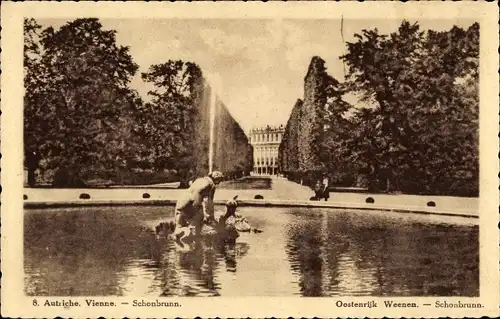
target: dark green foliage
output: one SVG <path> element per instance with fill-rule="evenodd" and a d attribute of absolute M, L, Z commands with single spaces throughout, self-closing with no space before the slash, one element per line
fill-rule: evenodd
<path fill-rule="evenodd" d="M 208 160 L 204 152 L 196 152 L 201 146 L 209 144 L 207 134 L 201 135 L 197 129 L 200 121 L 208 118 L 208 113 L 201 113 L 200 103 L 203 98 L 203 81 L 201 69 L 194 63 L 170 60 L 165 63 L 151 66 L 147 73 L 141 74 L 144 80 L 153 84 L 155 89 L 149 93 L 153 98 L 150 103 L 146 103 L 141 111 L 141 117 L 143 121 L 138 128 L 141 137 L 144 141 L 140 154 L 146 165 L 159 171 L 167 169 L 172 169 L 177 171 L 181 180 L 185 182 L 196 176 L 197 162 L 207 162 Z"/>
<path fill-rule="evenodd" d="M 116 170 L 112 172 L 108 178 L 112 180 L 113 184 L 120 185 L 147 185 L 167 183 L 171 182 L 175 182 L 179 181 L 176 170 L 166 170 L 140 169 L 132 169 L 128 168 L 126 169 Z"/>
<path fill-rule="evenodd" d="M 233 180 L 222 182 L 217 188 L 230 189 L 271 189 L 272 185 L 272 180 L 267 177 L 248 176 L 237 180 Z"/>
<path fill-rule="evenodd" d="M 326 92 L 327 82 L 329 79 L 322 59 L 318 57 L 313 57 L 311 62 L 305 79 L 304 90 L 304 101 L 302 107 L 302 111 L 299 123 L 298 146 L 299 168 L 299 172 L 306 176 L 321 171 L 322 167 L 319 156 L 320 156 L 322 133 L 322 109 L 326 102 Z"/>
<path fill-rule="evenodd" d="M 281 168 L 292 179 L 305 181 L 309 184 L 322 172 L 328 172 L 332 183 L 348 186 L 367 186 L 374 191 L 399 191 L 407 193 L 470 196 L 478 196 L 478 118 L 479 102 L 478 97 L 479 27 L 477 23 L 466 30 L 456 27 L 444 32 L 421 31 L 418 25 L 404 21 L 397 31 L 387 36 L 379 34 L 378 30 L 363 30 L 361 35 L 355 35 L 355 42 L 347 44 L 347 54 L 341 57 L 348 67 L 347 81 L 342 85 L 327 74 L 323 60 L 317 56 L 313 58 L 305 79 L 304 102 L 299 111 L 296 104 L 287 124 L 279 155 Z M 373 108 L 351 108 L 341 97 L 348 92 L 359 94 L 362 100 L 371 104 Z"/>
<path fill-rule="evenodd" d="M 214 152 L 214 170 L 219 170 L 225 173 L 229 178 L 238 178 L 249 174 L 253 166 L 253 150 L 244 132 L 228 111 L 226 107 L 221 101 L 217 100 L 215 111 Z"/>
<path fill-rule="evenodd" d="M 103 29 L 98 19 L 78 19 L 67 23 L 57 30 L 50 27 L 43 31 L 34 19 L 26 19 L 24 25 L 25 32 L 24 55 L 25 82 L 24 117 L 25 166 L 28 170 L 30 185 L 34 184 L 35 170 L 39 168 L 41 179 L 58 187 L 83 187 L 97 181 L 102 185 L 119 184 L 152 184 L 179 181 L 186 187 L 189 179 L 208 174 L 210 88 L 202 76 L 202 71 L 195 63 L 169 60 L 163 64 L 153 65 L 141 77 L 155 87 L 149 94 L 153 97 L 150 102 L 144 104 L 137 93 L 129 88 L 129 82 L 138 69 L 129 53 L 129 48 L 116 45 L 115 31 Z M 250 173 L 252 166 L 252 149 L 243 131 L 221 103 L 217 129 L 221 136 L 216 144 L 221 162 L 220 169 L 230 175 L 239 176 Z"/>
<path fill-rule="evenodd" d="M 478 73 L 479 51 L 479 24 L 474 24 L 467 31 L 457 27 L 445 32 L 422 32 L 417 24 L 404 21 L 398 31 L 388 36 L 379 35 L 376 29 L 357 35 L 357 42 L 348 43 L 348 54 L 342 57 L 349 67 L 349 88 L 360 93 L 365 100 L 373 102 L 377 107 L 358 113 L 356 129 L 351 146 L 353 159 L 371 167 L 373 188 L 412 193 L 447 194 L 473 196 L 478 194 Z"/>
<path fill-rule="evenodd" d="M 163 64 L 152 66 L 148 72 L 143 74 L 143 79 L 155 85 L 155 90 L 149 93 L 153 96 L 152 102 L 145 105 L 142 115 L 145 121 L 140 128 L 141 134 L 147 141 L 143 150 L 143 158 L 149 159 L 150 166 L 159 169 L 173 169 L 177 171 L 180 180 L 185 184 L 191 179 L 208 174 L 210 112 L 210 102 L 211 88 L 203 78 L 201 70 L 196 64 L 190 62 L 176 61 L 169 61 Z M 214 169 L 220 170 L 230 177 L 240 177 L 249 173 L 252 167 L 252 149 L 244 132 L 230 114 L 222 102 L 217 99 L 215 110 Z"/>
<path fill-rule="evenodd" d="M 348 150 L 345 141 L 351 128 L 352 123 L 345 118 L 345 114 L 351 105 L 342 100 L 343 91 L 340 83 L 326 72 L 325 63 L 320 57 L 313 57 L 307 74 L 305 78 L 304 93 L 304 101 L 298 100 L 295 105 L 285 128 L 285 132 L 279 150 L 279 159 L 281 168 L 291 180 L 299 181 L 312 186 L 321 175 L 327 172 L 339 184 L 348 183 L 354 179 L 351 168 L 351 164 L 345 161 Z"/>
<path fill-rule="evenodd" d="M 299 99 L 295 104 L 286 125 L 282 140 L 279 147 L 278 158 L 281 171 L 291 180 L 297 181 L 300 180 L 299 168 L 298 145 L 299 125 L 302 112 L 303 101 Z"/>
<path fill-rule="evenodd" d="M 41 169 L 57 169 L 55 180 L 56 184 L 71 186 L 79 186 L 96 171 L 104 171 L 119 167 L 125 166 L 129 157 L 132 139 L 132 113 L 138 100 L 137 95 L 128 88 L 128 83 L 139 67 L 132 60 L 127 47 L 118 47 L 115 42 L 115 32 L 103 30 L 101 25 L 97 19 L 79 19 L 65 24 L 58 30 L 48 28 L 41 32 L 35 20 L 25 20 L 25 93 L 24 129 L 25 155 L 35 151 L 39 156 Z"/>
<path fill-rule="evenodd" d="M 92 197 L 87 193 L 81 193 L 79 197 L 81 199 L 89 199 Z"/>

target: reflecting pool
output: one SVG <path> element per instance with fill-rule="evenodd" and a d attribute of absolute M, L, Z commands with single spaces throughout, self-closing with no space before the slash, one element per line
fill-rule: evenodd
<path fill-rule="evenodd" d="M 206 241 L 184 250 L 168 239 L 156 239 L 152 230 L 158 222 L 172 219 L 173 207 L 107 207 L 103 208 L 86 208 L 25 210 L 24 254 L 25 290 L 28 295 L 74 296 L 290 296 L 479 296 L 479 245 L 477 219 L 362 211 L 326 209 L 241 207 L 237 210 L 255 226 L 262 229 L 263 233 L 243 233 L 235 243 L 223 245 Z"/>

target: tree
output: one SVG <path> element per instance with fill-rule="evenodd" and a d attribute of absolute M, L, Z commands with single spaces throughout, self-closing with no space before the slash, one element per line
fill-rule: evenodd
<path fill-rule="evenodd" d="M 26 91 L 24 98 L 24 110 L 26 115 L 33 114 L 37 103 L 37 92 L 43 83 L 43 72 L 40 61 L 41 57 L 40 39 L 41 27 L 34 19 L 24 19 L 24 83 Z M 28 171 L 28 183 L 31 187 L 35 186 L 36 181 L 35 176 L 35 172 L 39 165 L 40 157 L 36 150 L 38 150 L 35 138 L 32 137 L 34 131 L 39 128 L 34 117 L 24 116 L 24 126 L 29 128 L 33 131 L 24 130 L 24 143 L 25 165 Z"/>
<path fill-rule="evenodd" d="M 319 159 L 322 164 L 324 173 L 328 173 L 332 183 L 350 186 L 356 177 L 358 166 L 353 162 L 349 158 L 351 150 L 347 143 L 351 135 L 354 128 L 350 117 L 348 117 L 348 112 L 352 110 L 352 106 L 342 99 L 344 92 L 341 84 L 336 80 L 331 77 L 330 82 L 325 91 L 327 98 L 322 114 L 322 125 L 323 129 L 320 147 Z"/>
<path fill-rule="evenodd" d="M 420 80 L 418 89 L 424 94 L 418 96 L 422 107 L 418 109 L 410 109 L 409 114 L 410 124 L 418 133 L 413 145 L 419 150 L 425 150 L 426 161 L 421 160 L 410 175 L 409 181 L 418 172 L 418 179 L 409 188 L 417 188 L 427 193 L 448 193 L 460 195 L 474 196 L 478 194 L 479 169 L 478 146 L 478 122 L 479 100 L 478 96 L 479 66 L 479 26 L 476 22 L 466 30 L 455 26 L 449 31 L 439 32 L 429 31 L 424 42 L 424 49 L 428 57 L 417 62 L 415 68 L 424 80 Z"/>
<path fill-rule="evenodd" d="M 207 132 L 201 136 L 196 134 L 200 121 L 208 118 L 208 114 L 200 113 L 200 104 L 203 99 L 204 82 L 201 69 L 195 63 L 169 60 L 165 63 L 151 66 L 147 72 L 142 74 L 143 81 L 153 83 L 155 90 L 148 92 L 153 98 L 150 103 L 146 104 L 143 114 L 144 119 L 143 133 L 146 138 L 148 147 L 145 151 L 149 153 L 152 165 L 156 170 L 175 169 L 178 173 L 181 180 L 184 184 L 194 175 L 199 159 L 196 150 L 208 144 Z M 205 159 L 202 154 L 201 160 Z"/>
<path fill-rule="evenodd" d="M 141 74 L 144 80 L 153 84 L 155 89 L 149 93 L 153 98 L 151 102 L 146 104 L 141 116 L 144 122 L 143 130 L 140 135 L 144 137 L 146 146 L 144 153 L 156 170 L 167 169 L 177 170 L 182 186 L 187 186 L 187 181 L 193 178 L 207 174 L 209 169 L 208 164 L 209 143 L 213 143 L 214 147 L 213 161 L 215 169 L 221 170 L 228 175 L 239 176 L 251 170 L 253 151 L 244 132 L 221 101 L 215 96 L 215 132 L 213 141 L 209 141 L 211 102 L 212 89 L 203 77 L 201 70 L 195 63 L 169 60 L 165 63 L 151 66 L 147 73 Z"/>
<path fill-rule="evenodd" d="M 67 23 L 57 30 L 49 27 L 40 34 L 43 49 L 36 62 L 38 67 L 32 68 L 29 59 L 25 66 L 26 73 L 25 118 L 25 142 L 27 148 L 34 148 L 40 155 L 46 168 L 56 168 L 67 172 L 59 174 L 60 186 L 68 186 L 80 184 L 79 180 L 91 178 L 95 172 L 112 169 L 123 164 L 128 155 L 124 154 L 131 130 L 129 117 L 138 98 L 136 94 L 128 88 L 129 81 L 138 68 L 130 56 L 128 47 L 117 46 L 115 36 L 116 31 L 103 29 L 98 19 L 78 19 Z M 32 22 L 28 21 L 27 30 L 39 30 Z M 30 43 L 30 32 L 25 34 L 25 43 Z M 37 76 L 29 76 L 32 71 Z"/>
<path fill-rule="evenodd" d="M 404 154 L 408 147 L 412 133 L 407 124 L 407 119 L 401 109 L 402 109 L 400 93 L 404 92 L 411 83 L 408 77 L 411 72 L 413 61 L 420 59 L 421 46 L 423 34 L 419 29 L 418 25 L 412 25 L 405 21 L 397 32 L 389 36 L 379 35 L 378 30 L 363 30 L 362 35 L 355 35 L 357 42 L 348 44 L 348 53 L 342 57 L 347 64 L 349 69 L 348 77 L 352 80 L 348 81 L 349 89 L 362 94 L 362 100 L 376 103 L 378 107 L 374 116 L 378 121 L 377 126 L 380 130 L 379 135 L 378 152 L 383 156 L 375 157 L 372 164 L 377 174 L 386 178 L 389 190 L 398 179 L 394 175 L 394 169 L 404 162 Z"/>
<path fill-rule="evenodd" d="M 376 106 L 373 110 L 359 113 L 357 132 L 349 142 L 353 150 L 352 157 L 372 167 L 372 180 L 385 180 L 387 190 L 399 190 L 411 192 L 474 194 L 477 189 L 477 112 L 478 108 L 476 86 L 478 70 L 479 27 L 476 23 L 466 30 L 456 27 L 447 32 L 421 31 L 419 25 L 404 21 L 398 30 L 388 36 L 380 35 L 377 30 L 363 30 L 362 35 L 356 34 L 356 42 L 347 44 L 348 53 L 341 57 L 347 64 L 349 69 L 347 86 L 350 90 L 361 94 L 362 100 L 373 102 Z M 472 186 L 465 192 L 458 189 L 456 184 L 467 183 Z"/>

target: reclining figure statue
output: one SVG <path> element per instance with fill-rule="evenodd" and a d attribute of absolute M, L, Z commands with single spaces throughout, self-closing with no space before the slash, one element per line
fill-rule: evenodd
<path fill-rule="evenodd" d="M 262 233 L 260 229 L 251 227 L 246 218 L 236 213 L 236 209 L 238 205 L 236 200 L 238 196 L 236 196 L 226 203 L 226 212 L 218 211 L 214 211 L 214 220 L 204 224 L 201 230 L 201 237 L 215 236 L 224 241 L 232 241 L 239 237 L 239 232 L 247 232 Z M 177 230 L 175 236 L 177 241 L 185 243 L 193 241 L 195 237 L 195 233 L 194 226 L 189 225 Z M 175 229 L 175 225 L 173 221 L 168 222 L 163 222 L 155 227 L 156 234 L 158 237 L 172 235 Z"/>

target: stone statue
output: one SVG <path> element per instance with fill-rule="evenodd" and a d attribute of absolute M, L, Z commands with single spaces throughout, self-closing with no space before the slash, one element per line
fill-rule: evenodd
<path fill-rule="evenodd" d="M 223 179 L 223 173 L 216 171 L 214 171 L 207 176 L 194 181 L 189 188 L 177 201 L 175 209 L 175 224 L 174 231 L 180 239 L 187 236 L 188 229 L 185 228 L 189 226 L 189 232 L 194 231 L 196 235 L 200 235 L 203 223 L 212 222 L 214 218 L 213 203 L 216 187 Z"/>
<path fill-rule="evenodd" d="M 236 200 L 238 196 L 236 196 L 226 203 L 226 212 L 216 211 L 215 210 L 213 219 L 205 222 L 202 226 L 200 230 L 199 236 L 204 237 L 211 237 L 215 236 L 222 241 L 233 241 L 240 236 L 238 232 L 247 232 L 262 233 L 261 229 L 251 227 L 246 218 L 236 213 L 236 209 L 238 205 Z M 172 234 L 176 240 L 184 244 L 192 242 L 197 236 L 194 225 L 189 225 L 177 227 L 174 222 L 163 222 L 156 226 L 156 233 L 158 237 L 165 236 Z"/>

